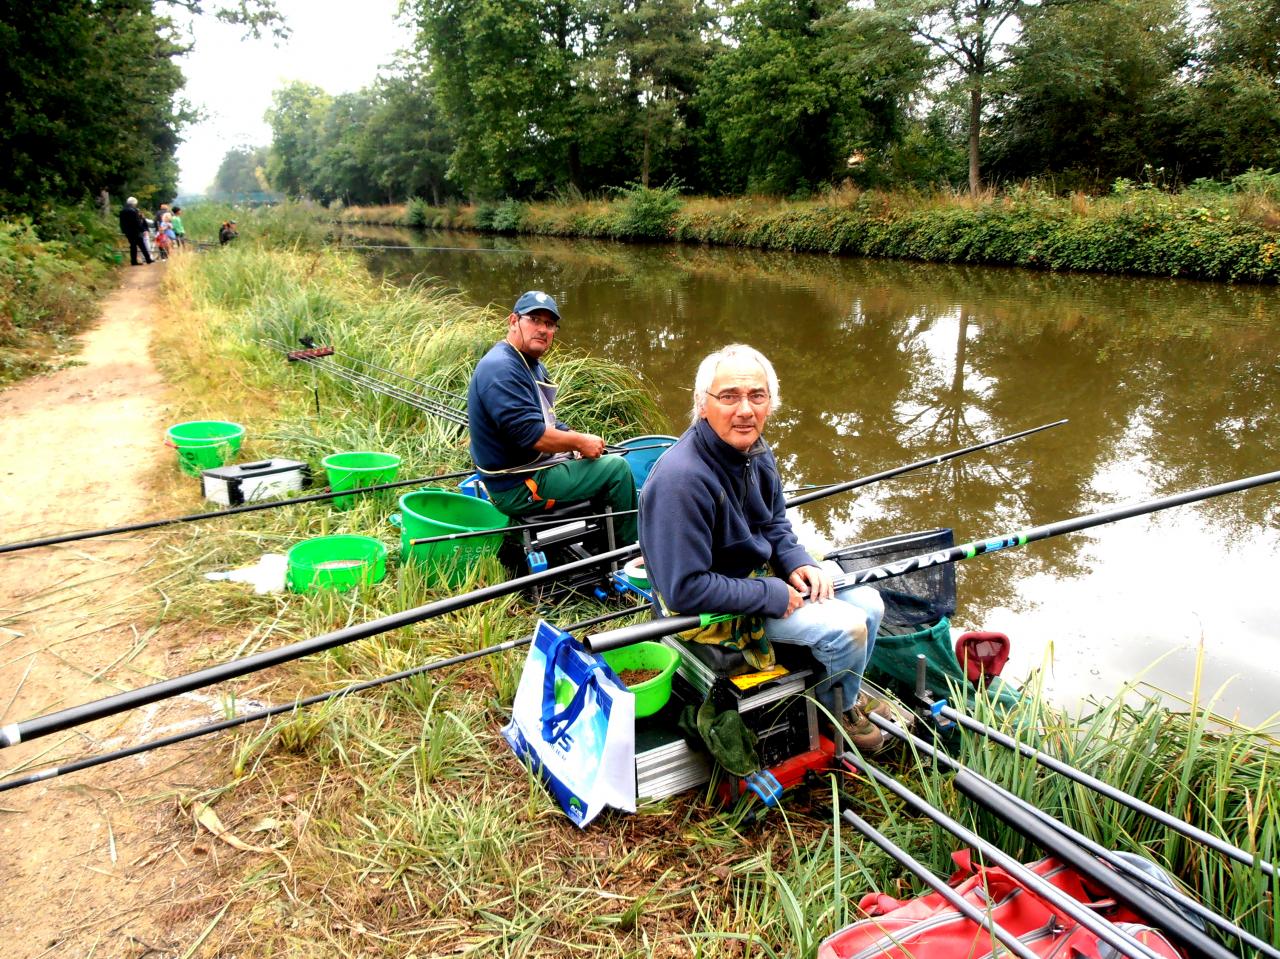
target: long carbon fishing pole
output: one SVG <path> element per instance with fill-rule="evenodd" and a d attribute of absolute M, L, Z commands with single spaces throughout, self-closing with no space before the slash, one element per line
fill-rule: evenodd
<path fill-rule="evenodd" d="M 334 699 L 344 697 L 390 683 L 410 678 L 486 656 L 518 648 L 529 644 L 534 636 L 526 636 L 381 677 L 217 722 L 148 742 L 47 768 L 32 774 L 0 782 L 0 792 L 14 789 L 226 730 Z M 607 621 L 647 611 L 647 603 L 627 609 L 614 611 L 564 627 L 565 632 L 576 632 Z"/>
<path fill-rule="evenodd" d="M 925 816 L 966 844 L 976 849 L 989 861 L 1003 869 L 1022 885 L 1030 889 L 1060 912 L 1070 917 L 1125 956 L 1134 959 L 1160 959 L 1151 949 L 1117 926 L 1097 915 L 1083 903 L 1059 889 L 915 793 L 895 779 L 852 752 L 845 752 L 839 760 L 852 770 L 869 778 L 892 793 L 920 814 Z"/>
<path fill-rule="evenodd" d="M 289 645 L 132 690 L 21 722 L 0 727 L 0 749 L 43 736 L 253 672 L 385 632 L 411 625 L 553 580 L 560 576 L 626 559 L 639 553 L 639 546 L 633 544 L 590 557 L 359 624 L 354 625 Z M 829 489 L 829 495 L 938 462 L 940 458 L 935 457 L 863 480 L 857 480 Z M 977 449 L 1019 438 L 1038 431 L 1033 429 L 973 447 Z"/>
<path fill-rule="evenodd" d="M 178 517 L 148 521 L 101 529 L 74 532 L 25 541 L 0 544 L 0 554 L 69 542 L 152 529 L 175 524 L 195 522 L 258 511 L 327 500 L 343 496 L 363 495 L 385 490 L 462 478 L 472 475 L 475 470 L 464 470 L 413 479 L 402 480 L 339 491 L 330 491 L 289 498 L 252 503 L 226 509 L 186 515 Z"/>
<path fill-rule="evenodd" d="M 305 640 L 132 690 L 21 722 L 0 727 L 0 748 L 10 746 L 254 672 L 259 671 L 348 643 L 422 622 L 547 582 L 564 575 L 625 559 L 639 552 L 638 545 L 631 545 L 597 555 L 439 600 L 411 609 L 350 626 Z"/>
<path fill-rule="evenodd" d="M 977 541 L 849 573 L 835 578 L 835 587 L 840 588 L 861 585 L 899 576 L 929 567 L 971 559 L 977 556 L 1107 524 L 1121 520 L 1252 488 L 1280 481 L 1280 470 L 1114 509 L 1055 522 L 1019 532 Z M 593 652 L 602 652 L 706 625 L 709 614 L 673 616 L 620 629 L 602 632 L 586 638 L 585 647 Z M 807 499 L 803 495 L 787 505 Z"/>
<path fill-rule="evenodd" d="M 1126 878 L 1147 887 L 1143 901 L 1132 902 L 1132 891 L 1128 892 L 1130 908 L 1145 915 L 1146 898 L 1174 903 L 1179 909 L 1192 913 L 1271 959 L 1280 959 L 1280 951 L 1171 885 L 1165 885 L 1124 858 L 1062 822 L 1036 806 L 943 752 L 927 741 L 881 716 L 869 714 L 868 718 L 882 730 L 909 744 L 941 766 L 953 772 L 962 773 L 978 781 L 997 798 L 993 804 L 988 797 L 975 798 L 998 816 L 1003 816 L 1006 809 L 1016 809 L 1035 820 L 1041 827 L 1050 829 L 1088 854 L 1102 861 Z M 1036 837 L 1027 837 L 1070 864 L 1069 856 L 1040 842 Z M 1153 923 L 1172 932 L 1162 920 L 1156 919 Z M 1107 877 L 1095 877 L 1105 888 Z M 956 787 L 964 792 L 963 783 L 957 778 Z M 1198 946 L 1182 943 L 1195 950 Z"/>
<path fill-rule="evenodd" d="M 1015 936 L 996 923 L 991 916 L 968 901 L 905 850 L 895 844 L 853 811 L 847 807 L 842 810 L 841 817 L 869 839 L 899 865 L 918 877 L 963 915 L 982 929 L 1020 959 L 1038 959 L 1037 954 Z M 974 948 L 971 953 L 976 956 L 984 953 Z M 988 954 L 994 954 L 994 949 Z"/>
<path fill-rule="evenodd" d="M 999 438 L 958 449 L 907 465 L 847 482 L 826 485 L 792 498 L 787 503 L 788 507 L 797 507 L 827 496 L 850 490 L 911 471 L 929 466 L 940 464 L 947 461 L 1065 424 L 1069 420 L 1065 418 Z"/>
<path fill-rule="evenodd" d="M 1091 789 L 1105 797 L 1143 814 L 1162 825 L 1202 844 L 1238 862 L 1251 866 L 1256 864 L 1267 876 L 1277 877 L 1277 866 L 1183 821 L 1052 756 L 958 712 L 953 707 L 945 706 L 940 708 L 942 715 L 967 729 L 980 734 L 1008 749 L 1019 752 L 1061 775 Z"/>
<path fill-rule="evenodd" d="M 463 478 L 473 475 L 474 470 L 464 470 L 413 479 L 402 480 L 339 491 L 327 491 L 297 497 L 252 503 L 230 508 L 94 530 L 79 531 L 31 540 L 0 544 L 0 554 L 33 548 L 151 529 L 177 524 L 195 522 L 258 511 L 327 500 L 343 496 L 357 496 L 387 490 Z M 646 446 L 630 448 L 620 447 L 606 449 L 606 455 L 624 455 L 653 447 Z M 492 535 L 493 531 L 489 530 L 480 535 Z"/>

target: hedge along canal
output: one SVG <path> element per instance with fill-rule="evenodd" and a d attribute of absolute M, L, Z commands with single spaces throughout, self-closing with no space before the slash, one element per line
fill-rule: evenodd
<path fill-rule="evenodd" d="M 789 485 L 834 481 L 1067 415 L 1072 423 L 979 462 L 977 457 L 806 508 L 797 518 L 812 544 L 835 545 L 948 524 L 961 540 L 1274 469 L 1280 464 L 1280 291 L 1266 287 L 1071 275 L 716 249 L 362 228 L 363 242 L 459 249 L 370 252 L 369 268 L 401 280 L 420 274 L 444 277 L 471 301 L 507 310 L 516 293 L 532 286 L 553 292 L 563 308 L 562 343 L 640 371 L 672 423 L 687 423 L 692 376 L 701 355 L 729 341 L 742 339 L 766 351 L 778 367 L 784 403 L 768 430 Z M 1020 679 L 1054 654 L 1047 692 L 1060 704 L 1109 694 L 1141 673 L 1153 687 L 1186 696 L 1192 684 L 1196 644 L 1206 644 L 1205 690 L 1229 683 L 1217 708 L 1251 723 L 1265 721 L 1280 698 L 1280 667 L 1274 666 L 1280 605 L 1270 582 L 1280 548 L 1280 498 L 1265 490 L 1106 528 L 960 568 L 960 626 L 1003 630 L 1015 641 L 1009 672 Z"/>

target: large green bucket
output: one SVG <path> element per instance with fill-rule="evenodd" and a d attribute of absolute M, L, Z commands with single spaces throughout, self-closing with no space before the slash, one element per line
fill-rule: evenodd
<path fill-rule="evenodd" d="M 180 468 L 190 475 L 199 476 L 203 470 L 220 467 L 235 455 L 241 447 L 246 429 L 235 423 L 219 421 L 194 421 L 170 426 L 166 432 L 167 444 L 177 449 Z"/>
<path fill-rule="evenodd" d="M 350 490 L 392 482 L 396 477 L 401 461 L 398 455 L 380 452 L 346 452 L 332 454 L 323 459 L 322 463 L 327 472 L 330 489 L 334 491 Z M 359 501 L 360 496 L 341 496 L 334 499 L 333 504 L 336 509 L 343 510 L 349 509 Z"/>
<path fill-rule="evenodd" d="M 386 575 L 386 547 L 375 538 L 352 535 L 331 535 L 304 540 L 291 548 L 287 555 L 287 575 L 289 588 L 295 592 L 306 592 L 316 589 L 344 589 L 380 582 Z"/>
<path fill-rule="evenodd" d="M 458 587 L 465 579 L 469 570 L 480 558 L 497 554 L 503 538 L 501 531 L 508 525 L 508 518 L 487 501 L 466 495 L 428 488 L 400 497 L 400 512 L 390 517 L 390 522 L 401 529 L 401 563 L 418 563 L 425 568 L 427 585 Z M 412 539 L 492 529 L 493 536 L 470 536 L 462 539 L 410 546 Z"/>

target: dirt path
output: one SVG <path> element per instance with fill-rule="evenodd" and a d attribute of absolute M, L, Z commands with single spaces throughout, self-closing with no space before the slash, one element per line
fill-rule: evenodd
<path fill-rule="evenodd" d="M 199 877 L 191 858 L 192 821 L 172 803 L 147 801 L 200 783 L 199 752 L 178 750 L 135 758 L 0 794 L 0 957 L 177 955 L 163 931 L 175 908 L 189 914 L 194 905 L 182 903 Z M 160 437 L 168 416 L 165 385 L 148 355 L 163 265 L 125 270 L 123 286 L 105 301 L 99 325 L 85 335 L 80 365 L 0 391 L 0 541 L 8 542 L 74 529 L 103 527 L 174 512 L 157 479 L 173 468 Z M 138 686 L 180 671 L 181 655 L 141 614 L 152 541 L 136 534 L 0 555 L 0 724 L 12 723 Z M 203 721 L 212 713 L 207 703 L 189 700 L 47 737 L 0 751 L 0 771 L 6 778 L 36 759 L 80 757 L 159 735 L 172 726 Z"/>

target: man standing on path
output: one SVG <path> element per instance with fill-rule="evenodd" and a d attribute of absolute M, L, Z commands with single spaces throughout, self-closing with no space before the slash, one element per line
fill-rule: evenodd
<path fill-rule="evenodd" d="M 138 200 L 134 197 L 129 197 L 120 213 L 119 220 L 121 231 L 129 241 L 130 247 L 131 265 L 139 266 L 138 253 L 141 251 L 147 265 L 153 263 L 144 238 L 146 227 L 146 222 L 138 208 Z"/>
<path fill-rule="evenodd" d="M 554 504 L 597 499 L 617 512 L 635 510 L 637 493 L 630 468 L 621 456 L 602 457 L 606 445 L 599 436 L 573 431 L 554 416 L 556 388 L 541 360 L 551 346 L 561 319 L 552 296 L 538 290 L 522 294 L 508 318 L 507 335 L 479 361 L 467 389 L 471 455 L 493 504 L 508 516 L 522 516 L 552 508 Z M 617 519 L 615 528 L 620 543 L 635 543 L 637 527 L 633 511 Z"/>

